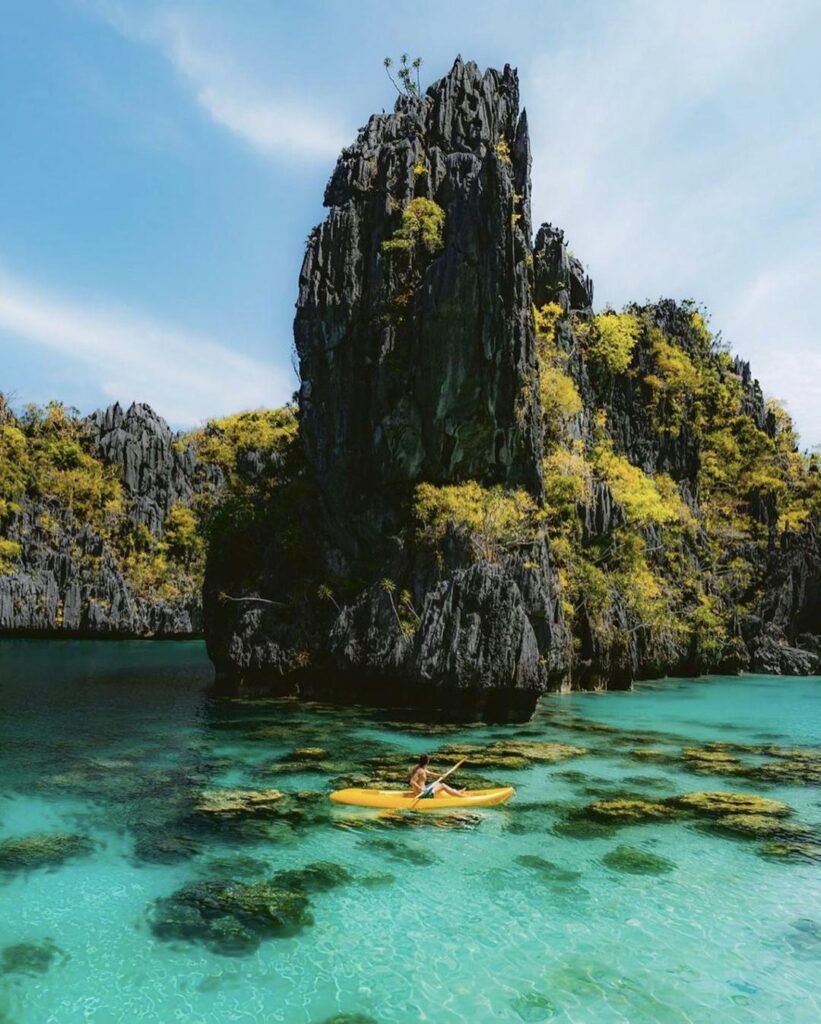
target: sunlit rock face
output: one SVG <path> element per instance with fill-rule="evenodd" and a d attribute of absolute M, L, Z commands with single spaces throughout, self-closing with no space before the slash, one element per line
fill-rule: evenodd
<path fill-rule="evenodd" d="M 523 402 L 521 390 L 536 379 L 530 276 L 530 147 L 525 113 L 519 113 L 518 78 L 509 66 L 501 73 L 457 60 L 450 73 L 420 98 L 403 97 L 391 114 L 375 115 L 340 158 L 326 190 L 327 219 L 311 233 L 300 277 L 295 329 L 301 376 L 300 409 L 306 456 L 322 495 L 350 531 L 352 545 L 377 542 L 413 483 L 424 479 L 438 484 L 468 479 L 540 490 L 541 420 L 536 401 Z M 431 238 L 405 245 L 391 241 L 409 207 L 431 221 Z"/>
<path fill-rule="evenodd" d="M 374 115 L 340 156 L 325 192 L 326 219 L 310 233 L 300 275 L 294 331 L 300 371 L 299 437 L 264 499 L 212 540 L 205 589 L 206 636 L 221 686 L 428 706 L 456 717 L 525 718 L 549 688 L 628 688 L 636 678 L 757 668 L 778 672 L 809 672 L 817 668 L 820 632 L 817 503 L 784 505 L 791 487 L 815 494 L 810 470 L 797 468 L 793 441 L 744 363 L 720 350 L 694 304 L 661 300 L 614 315 L 593 313 L 593 281 L 559 229 L 544 223 L 532 241 L 529 136 L 514 69 L 486 70 L 460 60 L 422 96 L 400 96 L 392 112 Z M 435 511 L 443 511 L 439 531 L 420 510 L 424 487 Z"/>

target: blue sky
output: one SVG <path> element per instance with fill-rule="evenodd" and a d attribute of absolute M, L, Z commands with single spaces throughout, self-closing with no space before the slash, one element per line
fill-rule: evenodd
<path fill-rule="evenodd" d="M 457 52 L 483 66 L 518 65 L 534 150 L 534 220 L 560 224 L 595 279 L 597 306 L 669 296 L 701 300 L 733 350 L 749 359 L 767 394 L 787 401 L 807 446 L 821 443 L 821 5 L 814 0 L 775 3 L 726 0 L 496 3 L 416 0 L 279 3 L 272 0 L 153 3 L 149 0 L 15 0 L 4 9 L 0 64 L 0 387 L 21 403 L 58 397 L 86 411 L 113 401 L 147 400 L 177 427 L 237 409 L 283 403 L 293 390 L 291 324 L 305 237 L 323 214 L 320 199 L 338 151 L 372 112 L 393 105 L 381 57 L 404 50 L 422 56 L 427 82 L 446 72 Z"/>

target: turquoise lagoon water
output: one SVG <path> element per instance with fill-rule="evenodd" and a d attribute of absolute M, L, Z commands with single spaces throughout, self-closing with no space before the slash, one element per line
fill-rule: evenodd
<path fill-rule="evenodd" d="M 277 702 L 227 702 L 208 697 L 209 667 L 201 643 L 109 643 L 0 641 L 0 839 L 40 832 L 73 832 L 93 839 L 93 852 L 55 867 L 0 874 L 0 1020 L 17 1024 L 140 1022 L 305 1022 L 346 1021 L 517 1022 L 816 1022 L 821 1020 L 821 872 L 817 863 L 766 860 L 757 841 L 725 838 L 689 820 L 629 826 L 588 836 L 561 827 L 564 818 L 591 800 L 625 790 L 654 797 L 705 789 L 760 793 L 790 803 L 802 824 L 821 820 L 818 789 L 693 773 L 680 765 L 681 747 L 710 741 L 811 747 L 821 735 L 821 679 L 725 678 L 640 684 L 632 694 L 548 696 L 529 725 L 472 728 L 434 737 L 365 709 L 342 710 Z M 330 792 L 345 770 L 355 773 L 368 757 L 401 750 L 410 755 L 449 742 L 487 743 L 522 738 L 572 743 L 590 752 L 560 763 L 484 773 L 518 788 L 511 804 L 457 820 L 459 829 L 412 824 L 302 798 L 308 813 L 186 834 L 191 805 L 201 788 L 275 786 L 287 792 Z M 245 955 L 227 955 L 197 942 L 159 940 L 150 929 L 154 900 L 216 874 L 271 873 L 321 860 L 344 865 L 353 877 L 347 885 L 310 895 L 313 924 L 298 933 L 266 940 Z M 663 873 L 627 874 L 602 860 L 624 845 L 672 862 Z M 295 747 L 324 746 L 345 765 L 323 763 L 316 770 L 277 770 Z M 21 965 L 3 948 L 49 942 L 50 963 Z M 173 836 L 183 845 L 157 864 L 153 842 Z"/>

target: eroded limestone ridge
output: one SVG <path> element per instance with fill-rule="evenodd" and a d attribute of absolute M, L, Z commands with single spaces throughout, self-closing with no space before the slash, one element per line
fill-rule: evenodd
<path fill-rule="evenodd" d="M 391 114 L 375 115 L 341 155 L 326 191 L 327 219 L 311 233 L 302 269 L 294 330 L 300 365 L 299 430 L 262 497 L 251 497 L 214 532 L 205 586 L 207 643 L 223 686 L 426 703 L 458 713 L 524 717 L 545 688 L 629 686 L 634 678 L 743 669 L 807 673 L 817 667 L 821 628 L 818 466 L 799 454 L 787 414 L 766 404 L 748 366 L 721 349 L 695 304 L 666 301 L 594 315 L 592 282 L 559 229 L 545 223 L 531 242 L 529 138 L 514 69 L 485 71 L 460 60 L 422 96 L 401 96 Z"/>

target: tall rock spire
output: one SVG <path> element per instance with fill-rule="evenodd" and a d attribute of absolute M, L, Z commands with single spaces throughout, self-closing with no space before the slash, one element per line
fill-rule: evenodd
<path fill-rule="evenodd" d="M 535 364 L 529 264 L 530 214 L 530 151 L 526 117 L 519 113 L 518 77 L 514 69 L 479 71 L 477 65 L 456 60 L 450 72 L 419 97 L 400 96 L 391 114 L 373 116 L 339 160 L 326 191 L 327 218 L 311 235 L 302 269 L 294 330 L 303 384 L 300 392 L 301 424 L 307 457 L 323 495 L 361 522 L 364 509 L 377 533 L 413 484 L 423 479 L 439 484 L 467 479 L 520 486 L 540 494 L 541 420 L 533 387 Z"/>

